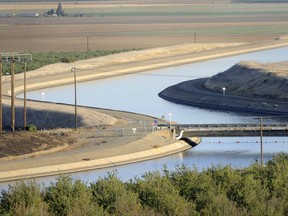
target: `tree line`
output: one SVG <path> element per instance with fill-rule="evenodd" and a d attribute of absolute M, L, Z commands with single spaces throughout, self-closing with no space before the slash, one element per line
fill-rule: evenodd
<path fill-rule="evenodd" d="M 162 172 L 149 172 L 140 177 L 136 177 L 127 182 L 123 182 L 117 177 L 117 173 L 113 172 L 88 185 L 79 180 L 75 180 L 69 176 L 62 176 L 46 188 L 32 181 L 20 182 L 6 190 L 2 190 L 0 197 L 0 215 L 12 216 L 19 215 L 55 215 L 59 216 L 88 215 L 168 215 L 248 215 L 288 215 L 288 154 L 282 153 L 277 155 L 263 167 L 256 163 L 244 169 L 234 169 L 229 166 L 215 166 L 199 171 L 195 168 L 189 168 L 183 165 L 170 172 L 164 167 Z"/>

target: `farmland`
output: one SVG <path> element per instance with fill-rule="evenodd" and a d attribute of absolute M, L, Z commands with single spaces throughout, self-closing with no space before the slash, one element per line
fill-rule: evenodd
<path fill-rule="evenodd" d="M 68 58 L 68 51 L 106 50 L 143 49 L 188 43 L 194 47 L 196 43 L 203 46 L 214 43 L 226 43 L 243 42 L 256 46 L 260 42 L 269 42 L 286 38 L 288 34 L 288 4 L 236 4 L 226 1 L 196 0 L 192 3 L 184 0 L 179 3 L 174 0 L 160 1 L 153 4 L 148 0 L 135 2 L 108 1 L 104 2 L 74 2 L 63 1 L 62 5 L 67 17 L 43 17 L 44 13 L 52 8 L 56 9 L 58 2 L 10 3 L 0 3 L 0 14 L 16 14 L 11 17 L 0 17 L 0 52 L 20 51 L 45 52 L 53 51 L 67 53 L 63 57 Z M 123 185 L 113 175 L 106 179 L 102 180 L 88 188 L 80 182 L 76 182 L 73 191 L 77 191 L 77 184 L 83 193 L 78 197 L 72 197 L 62 212 L 75 212 L 73 215 L 92 214 L 98 210 L 108 214 L 155 215 L 159 214 L 184 215 L 184 213 L 211 215 L 218 212 L 219 215 L 247 214 L 256 215 L 271 214 L 284 214 L 288 212 L 285 198 L 288 193 L 281 180 L 282 175 L 275 175 L 281 173 L 286 175 L 287 155 L 281 155 L 265 167 L 254 166 L 242 171 L 216 167 L 201 173 L 183 168 L 174 173 L 165 172 L 163 176 L 159 174 L 146 174 L 145 181 L 135 179 L 135 183 Z M 63 143 L 96 146 L 94 137 L 87 131 L 63 132 L 47 134 L 43 137 L 36 133 L 8 133 L 2 136 L 1 144 L 9 147 L 1 151 L 2 155 L 16 155 L 24 154 L 23 150 L 39 151 L 46 147 L 52 148 Z M 42 193 L 35 185 L 36 196 L 31 193 L 23 187 L 24 194 L 32 194 L 32 198 L 37 198 L 37 203 L 29 198 L 29 205 L 25 205 L 25 201 L 21 196 L 19 204 L 14 197 L 13 190 L 17 196 L 20 187 L 1 193 L 0 214 L 14 215 L 18 212 L 23 215 L 27 212 L 38 214 L 59 214 L 58 205 L 53 209 L 52 191 L 57 191 L 57 185 L 66 185 L 71 188 L 75 184 L 66 178 L 66 182 L 53 185 Z M 68 122 L 75 123 L 67 117 L 72 115 L 73 107 L 51 104 L 52 108 L 43 103 L 29 101 L 28 107 L 43 110 L 49 109 L 50 117 L 56 118 L 53 122 L 62 123 L 69 127 Z M 114 193 L 109 187 L 115 183 L 120 192 L 128 197 L 119 196 L 117 203 L 110 202 L 108 207 L 104 204 L 111 200 L 104 200 L 106 195 L 95 197 L 87 193 L 93 190 L 98 194 L 97 187 L 101 188 L 101 184 Z M 40 83 L 44 81 L 59 80 L 67 75 L 71 77 L 70 65 L 69 70 L 61 73 L 59 67 L 54 70 L 60 73 L 53 76 L 45 73 L 34 80 L 30 79 L 31 83 Z M 94 114 L 84 109 L 81 114 L 86 121 L 91 116 L 90 120 L 95 125 L 95 118 L 100 121 L 96 123 L 101 127 L 114 119 L 107 116 L 104 124 L 99 113 Z M 109 137 L 103 141 L 99 147 L 107 147 L 109 154 L 113 147 L 127 142 L 126 138 L 122 140 L 118 137 L 111 141 Z M 135 117 L 127 116 L 122 113 L 123 117 L 114 127 L 127 124 Z M 150 190 L 155 188 L 154 182 L 164 182 L 168 187 L 156 187 L 156 193 Z M 39 13 L 40 17 L 21 17 L 21 13 L 33 13 Z M 141 59 L 134 64 L 129 63 L 121 65 L 122 67 L 140 65 Z M 194 55 L 207 56 L 207 49 Z M 35 165 L 44 166 L 36 156 L 37 163 L 29 163 Z M 85 158 L 82 152 L 72 158 Z M 84 197 L 88 197 L 86 204 L 81 206 Z M 144 194 L 153 194 L 149 197 L 140 197 Z M 121 60 L 129 60 L 127 56 L 122 56 Z M 138 123 L 145 117 L 139 115 Z M 61 163 L 68 163 L 65 159 L 61 158 Z M 256 196 L 252 194 L 266 194 L 266 196 Z M 151 51 L 144 56 L 153 56 Z M 200 192 L 191 195 L 191 190 Z M 220 53 L 221 49 L 216 48 L 215 52 Z M 146 147 L 148 140 L 142 140 Z M 130 146 L 138 146 L 130 144 L 129 150 L 135 150 Z M 184 183 L 183 179 L 193 180 Z M 221 178 L 228 173 L 227 179 Z M 41 146 L 32 145 L 40 142 Z M 17 160 L 10 160 L 9 165 Z M 58 199 L 67 200 L 65 196 Z M 55 114 L 64 111 L 60 116 Z M 142 62 L 148 65 L 150 61 Z M 11 147 L 12 139 L 15 145 Z M 251 184 L 256 191 L 251 190 Z M 212 183 L 213 179 L 220 180 Z M 145 200 L 152 201 L 145 204 Z M 285 171 L 278 172 L 279 168 Z M 264 173 L 262 178 L 259 172 Z M 182 58 L 181 53 L 177 58 Z M 270 177 L 266 181 L 265 176 Z M 204 182 L 202 185 L 196 182 Z M 206 190 L 208 184 L 210 190 Z M 115 153 L 121 152 L 116 149 Z"/>
<path fill-rule="evenodd" d="M 42 17 L 44 13 L 52 8 L 56 10 L 57 2 L 9 3 L 0 3 L 0 14 L 15 14 L 15 17 L 0 18 L 0 46 L 2 52 L 15 51 L 31 51 L 35 52 L 60 51 L 86 51 L 88 45 L 90 50 L 103 49 L 109 50 L 122 49 L 142 49 L 187 43 L 244 42 L 251 43 L 279 38 L 288 33 L 288 4 L 282 3 L 260 4 L 236 4 L 225 1 L 208 1 L 200 3 L 196 1 L 192 3 L 185 1 L 179 3 L 171 1 L 165 2 L 159 1 L 153 4 L 149 1 L 136 2 L 132 1 L 126 2 L 92 2 L 65 2 L 61 4 L 67 16 L 63 17 Z M 40 17 L 18 17 L 21 13 L 39 13 Z"/>

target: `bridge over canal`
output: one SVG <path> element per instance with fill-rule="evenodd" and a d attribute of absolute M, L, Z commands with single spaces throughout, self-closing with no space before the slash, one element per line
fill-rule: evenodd
<path fill-rule="evenodd" d="M 183 131 L 183 137 L 201 136 L 203 137 L 208 136 L 206 137 L 213 136 L 215 137 L 220 136 L 260 136 L 262 131 L 262 136 L 288 136 L 288 124 L 232 124 L 173 124 L 169 125 L 159 125 L 159 127 L 169 127 L 176 130 L 176 134 L 180 134 L 181 131 Z"/>

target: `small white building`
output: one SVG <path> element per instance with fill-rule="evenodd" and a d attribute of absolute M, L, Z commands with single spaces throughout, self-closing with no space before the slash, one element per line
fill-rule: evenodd
<path fill-rule="evenodd" d="M 39 13 L 24 13 L 19 16 L 23 17 L 39 17 Z"/>

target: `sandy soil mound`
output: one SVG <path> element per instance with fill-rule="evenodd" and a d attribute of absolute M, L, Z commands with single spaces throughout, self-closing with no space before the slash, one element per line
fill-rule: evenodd
<path fill-rule="evenodd" d="M 64 128 L 74 128 L 75 122 L 75 107 L 72 105 L 64 105 L 52 103 L 46 103 L 30 101 L 27 101 L 27 125 L 33 124 L 39 129 Z M 106 125 L 114 125 L 117 119 L 107 114 L 101 113 L 96 110 L 92 108 L 84 107 L 77 107 L 78 125 L 80 127 L 88 127 Z M 10 100 L 5 98 L 3 101 L 3 128 L 9 129 L 11 124 L 10 117 L 11 117 Z M 15 106 L 16 104 L 15 117 L 15 124 L 16 128 L 23 128 L 23 101 L 17 100 Z"/>
<path fill-rule="evenodd" d="M 206 81 L 205 86 L 207 88 L 216 91 L 222 91 L 222 87 L 226 87 L 226 93 L 239 96 L 244 96 L 254 98 L 258 97 L 273 100 L 283 100 L 288 101 L 288 81 L 287 77 L 288 73 L 288 62 L 268 63 L 264 64 L 256 62 L 241 62 L 235 65 L 226 71 L 222 73 L 217 74 Z"/>
<path fill-rule="evenodd" d="M 77 143 L 76 140 L 69 137 L 69 132 L 63 131 L 60 132 L 58 131 L 53 131 L 49 132 L 45 131 L 40 131 L 32 133 L 21 131 L 14 133 L 1 133 L 0 136 L 1 140 L 0 145 L 0 158 L 12 159 L 16 159 L 15 156 L 26 155 L 26 157 L 33 157 L 37 154 L 30 154 L 37 151 L 39 156 L 41 151 L 46 153 L 50 153 L 61 150 L 70 146 Z"/>
<path fill-rule="evenodd" d="M 155 48 L 151 49 L 137 51 L 133 51 L 125 53 L 116 54 L 103 57 L 96 59 L 92 59 L 80 61 L 77 62 L 77 68 L 84 69 L 91 69 L 95 67 L 105 66 L 110 65 L 122 63 L 126 63 L 142 61 L 154 59 L 181 55 L 185 55 L 185 54 L 201 52 L 215 49 L 236 46 L 243 45 L 243 43 L 221 43 L 217 44 L 184 44 L 166 47 Z"/>

